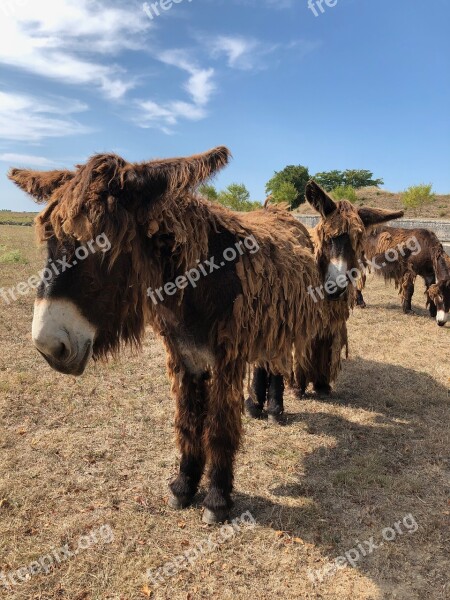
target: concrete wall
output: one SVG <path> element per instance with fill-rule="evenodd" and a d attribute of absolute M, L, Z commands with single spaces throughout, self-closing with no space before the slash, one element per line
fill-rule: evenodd
<path fill-rule="evenodd" d="M 443 221 L 428 219 L 429 220 L 421 219 L 398 219 L 398 220 L 391 222 L 390 225 L 408 229 L 419 228 L 423 228 L 428 229 L 434 232 L 443 244 L 448 254 L 450 254 L 450 221 Z M 305 226 L 312 228 L 318 223 L 319 216 L 295 215 Z"/>

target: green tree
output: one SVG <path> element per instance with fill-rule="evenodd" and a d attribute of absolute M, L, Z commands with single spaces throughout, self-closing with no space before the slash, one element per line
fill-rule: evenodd
<path fill-rule="evenodd" d="M 291 182 L 285 181 L 280 184 L 276 189 L 271 196 L 272 201 L 276 203 L 287 203 L 290 207 L 292 209 L 297 199 L 298 195 L 297 189 L 295 187 Z"/>
<path fill-rule="evenodd" d="M 292 209 L 297 207 L 305 201 L 305 187 L 310 178 L 308 168 L 301 165 L 290 165 L 281 171 L 275 172 L 273 177 L 268 182 L 266 185 L 266 193 L 271 194 L 276 198 L 281 196 L 280 187 L 284 184 L 289 183 L 293 185 L 297 193 L 295 198 L 290 203 Z M 285 186 L 285 191 L 288 191 Z"/>
<path fill-rule="evenodd" d="M 321 172 L 314 175 L 314 180 L 324 189 L 329 192 L 343 185 L 343 172 L 336 170 L 328 172 Z"/>
<path fill-rule="evenodd" d="M 224 206 L 232 210 L 246 212 L 260 208 L 261 208 L 261 204 L 257 202 L 252 202 L 250 199 L 250 194 L 249 192 L 244 184 L 232 183 L 226 189 L 219 192 L 217 199 L 218 202 Z"/>
<path fill-rule="evenodd" d="M 334 188 L 330 193 L 335 201 L 344 200 L 344 199 L 349 201 L 354 204 L 358 198 L 355 189 L 351 186 L 339 186 Z"/>
<path fill-rule="evenodd" d="M 198 190 L 200 194 L 201 195 L 211 201 L 217 201 L 218 199 L 219 194 L 214 185 L 208 184 L 204 184 L 200 186 Z"/>
<path fill-rule="evenodd" d="M 346 187 L 350 186 L 355 189 L 359 189 L 364 187 L 384 185 L 384 181 L 381 179 L 373 179 L 373 173 L 367 170 L 347 170 L 343 171 L 333 170 L 333 171 L 317 173 L 314 177 L 317 183 L 323 187 L 327 191 L 331 191 L 341 186 Z"/>
<path fill-rule="evenodd" d="M 373 179 L 373 173 L 368 170 L 346 170 L 344 173 L 344 185 L 354 187 L 352 188 L 359 189 L 365 187 L 375 186 L 377 187 L 384 184 L 384 181 L 381 179 Z"/>
<path fill-rule="evenodd" d="M 435 194 L 432 191 L 432 184 L 419 184 L 421 185 L 413 186 L 409 187 L 403 194 L 401 199 L 403 204 L 405 208 L 412 208 L 414 209 L 429 203 L 433 202 L 436 198 Z"/>

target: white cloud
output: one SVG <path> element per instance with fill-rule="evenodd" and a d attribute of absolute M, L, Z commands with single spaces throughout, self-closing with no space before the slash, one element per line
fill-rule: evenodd
<path fill-rule="evenodd" d="M 102 0 L 45 0 L 22 2 L 15 0 L 7 0 L 15 10 L 7 11 L 3 6 L 5 14 L 0 21 L 0 63 L 14 67 L 45 77 L 73 84 L 94 85 L 101 89 L 106 96 L 116 99 L 121 97 L 136 84 L 119 66 L 112 64 L 104 64 L 104 55 L 115 55 L 127 49 L 139 49 L 144 47 L 143 35 L 151 25 L 132 4 L 129 9 L 114 7 Z M 86 59 L 87 55 L 96 56 L 96 60 Z"/>
<path fill-rule="evenodd" d="M 223 57 L 227 60 L 227 65 L 231 68 L 243 70 L 259 70 L 267 66 L 267 57 L 284 46 L 277 44 L 268 44 L 254 38 L 235 35 L 221 35 L 214 37 L 210 35 L 198 34 L 197 39 L 209 53 L 211 57 L 217 59 Z"/>
<path fill-rule="evenodd" d="M 196 62 L 189 59 L 186 51 L 178 49 L 166 51 L 160 54 L 157 58 L 164 63 L 176 67 L 189 73 L 190 77 L 184 87 L 191 96 L 194 102 L 199 105 L 203 105 L 207 104 L 216 88 L 212 80 L 215 73 L 213 68 L 203 69 L 197 66 Z"/>
<path fill-rule="evenodd" d="M 44 157 L 38 156 L 20 154 L 10 153 L 4 153 L 0 155 L 0 162 L 5 162 L 5 163 L 23 166 L 36 166 L 45 168 L 49 168 L 57 166 L 55 162 Z"/>
<path fill-rule="evenodd" d="M 173 133 L 173 128 L 180 119 L 193 120 L 201 120 L 207 116 L 206 107 L 216 89 L 213 79 L 215 74 L 214 68 L 202 69 L 192 60 L 188 56 L 187 52 L 179 49 L 162 52 L 157 58 L 163 63 L 175 67 L 188 73 L 189 77 L 187 81 L 183 86 L 191 98 L 191 102 L 173 100 L 163 103 L 158 103 L 152 100 L 138 101 L 137 105 L 140 109 L 140 115 L 134 120 L 140 127 L 158 127 L 167 134 Z"/>
<path fill-rule="evenodd" d="M 52 102 L 24 95 L 0 92 L 0 137 L 9 140 L 30 142 L 35 143 L 47 137 L 63 137 L 71 135 L 88 133 L 92 130 L 70 117 L 71 114 L 78 113 L 86 110 L 87 106 L 79 102 L 68 99 L 62 99 Z"/>
<path fill-rule="evenodd" d="M 258 41 L 241 37 L 225 36 L 220 36 L 213 40 L 212 41 L 212 54 L 215 56 L 225 55 L 227 57 L 228 65 L 233 68 L 250 69 L 254 66 L 254 53 L 261 48 Z"/>

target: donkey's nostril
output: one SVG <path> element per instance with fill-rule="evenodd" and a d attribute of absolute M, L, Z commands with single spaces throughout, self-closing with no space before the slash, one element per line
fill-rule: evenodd
<path fill-rule="evenodd" d="M 70 354 L 70 351 L 67 346 L 63 343 L 61 343 L 59 348 L 56 353 L 55 351 L 54 358 L 57 360 L 62 362 L 66 360 Z"/>

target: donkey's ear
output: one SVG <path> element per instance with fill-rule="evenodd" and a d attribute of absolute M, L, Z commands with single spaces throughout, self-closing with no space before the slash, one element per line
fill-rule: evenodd
<path fill-rule="evenodd" d="M 54 190 L 73 178 L 76 173 L 66 170 L 44 171 L 37 171 L 12 168 L 8 174 L 9 179 L 13 181 L 17 186 L 30 195 L 38 202 L 44 202 L 48 200 Z"/>
<path fill-rule="evenodd" d="M 434 265 L 437 281 L 450 281 L 450 257 L 442 251 L 437 256 L 434 261 Z"/>
<path fill-rule="evenodd" d="M 231 157 L 230 151 L 225 147 L 218 147 L 202 154 L 184 158 L 177 158 L 153 161 L 145 163 L 129 165 L 125 168 L 123 176 L 125 183 L 141 191 L 148 190 L 154 195 L 169 194 L 178 194 L 195 188 L 208 179 L 228 164 Z"/>
<path fill-rule="evenodd" d="M 366 228 L 367 227 L 383 223 L 400 218 L 404 216 L 404 211 L 392 211 L 380 209 L 370 208 L 358 208 L 358 213 Z"/>
<path fill-rule="evenodd" d="M 337 206 L 333 200 L 314 180 L 310 180 L 306 185 L 305 194 L 306 198 L 316 211 L 320 213 L 324 217 L 328 216 L 336 210 Z"/>

